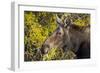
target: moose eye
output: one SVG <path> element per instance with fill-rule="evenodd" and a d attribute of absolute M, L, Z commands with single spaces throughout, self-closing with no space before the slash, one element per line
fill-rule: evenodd
<path fill-rule="evenodd" d="M 55 34 L 60 35 L 61 35 L 61 32 L 58 32 Z"/>

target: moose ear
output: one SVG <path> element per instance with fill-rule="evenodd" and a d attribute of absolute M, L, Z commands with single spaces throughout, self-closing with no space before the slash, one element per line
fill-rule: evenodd
<path fill-rule="evenodd" d="M 69 18 L 65 18 L 64 23 L 64 27 L 70 26 L 72 24 L 72 20 Z"/>
<path fill-rule="evenodd" d="M 61 26 L 62 24 L 63 26 L 63 21 L 57 16 L 59 15 L 56 15 L 56 20 L 57 24 Z"/>

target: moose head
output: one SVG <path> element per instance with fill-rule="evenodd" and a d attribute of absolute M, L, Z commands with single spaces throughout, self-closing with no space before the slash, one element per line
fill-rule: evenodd
<path fill-rule="evenodd" d="M 72 46 L 70 41 L 69 32 L 70 25 L 72 24 L 71 19 L 67 18 L 66 17 L 64 21 L 62 21 L 56 14 L 56 19 L 57 25 L 58 25 L 56 30 L 54 31 L 50 37 L 46 39 L 42 46 L 42 49 L 41 50 L 43 54 L 49 53 L 48 52 L 49 50 L 53 48 L 60 48 L 64 49 L 67 48 L 68 44 L 70 49 Z M 67 40 L 67 41 L 66 42 L 66 40 Z"/>

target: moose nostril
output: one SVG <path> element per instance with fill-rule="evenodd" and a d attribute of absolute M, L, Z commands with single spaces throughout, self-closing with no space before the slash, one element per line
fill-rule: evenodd
<path fill-rule="evenodd" d="M 41 52 L 44 54 L 46 54 L 48 51 L 50 47 L 48 44 L 44 44 L 43 46 L 42 44 Z"/>

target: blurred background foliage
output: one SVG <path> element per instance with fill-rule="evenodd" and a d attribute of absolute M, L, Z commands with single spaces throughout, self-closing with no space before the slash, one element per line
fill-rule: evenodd
<path fill-rule="evenodd" d="M 56 20 L 56 13 L 63 21 L 65 18 L 65 17 L 69 16 L 73 23 L 81 27 L 83 26 L 90 25 L 90 14 L 74 13 L 62 13 L 46 12 L 37 12 L 29 11 L 25 11 L 24 14 L 24 61 L 36 61 L 45 60 L 43 61 L 52 60 L 57 60 L 70 59 L 74 59 L 76 56 L 74 52 L 73 54 L 73 52 L 69 50 L 68 52 L 64 53 L 61 49 L 53 48 L 49 51 L 49 53 L 45 55 L 41 55 L 40 51 L 39 51 L 43 43 L 53 32 L 57 27 Z"/>

